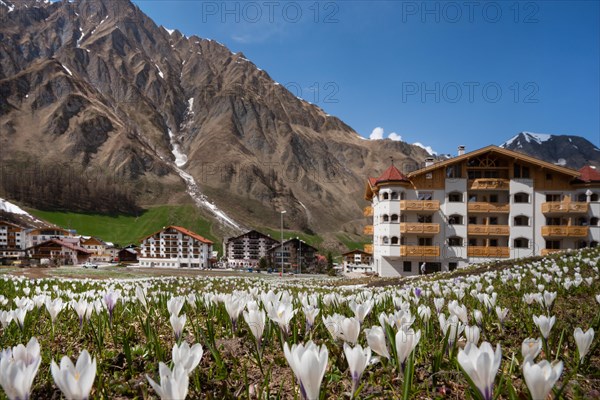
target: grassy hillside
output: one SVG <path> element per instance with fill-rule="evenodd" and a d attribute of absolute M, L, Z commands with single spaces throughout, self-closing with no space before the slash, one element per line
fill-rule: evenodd
<path fill-rule="evenodd" d="M 159 206 L 150 208 L 138 216 L 121 216 L 113 217 L 109 216 L 68 212 L 56 212 L 28 209 L 29 212 L 39 218 L 63 227 L 76 230 L 78 234 L 96 236 L 108 241 L 122 245 L 139 242 L 141 238 L 169 225 L 178 225 L 189 229 L 215 242 L 215 250 L 221 251 L 221 240 L 213 235 L 211 231 L 211 223 L 202 217 L 193 205 L 184 205 L 180 206 Z"/>

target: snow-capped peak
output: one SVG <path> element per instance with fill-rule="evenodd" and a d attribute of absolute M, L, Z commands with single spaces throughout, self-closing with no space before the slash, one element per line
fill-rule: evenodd
<path fill-rule="evenodd" d="M 501 143 L 500 147 L 505 148 L 510 147 L 516 140 L 516 147 L 521 148 L 523 145 L 520 141 L 522 137 L 527 143 L 535 142 L 541 144 L 549 140 L 553 135 L 549 134 L 545 134 L 529 132 L 521 132 L 502 144 Z"/>

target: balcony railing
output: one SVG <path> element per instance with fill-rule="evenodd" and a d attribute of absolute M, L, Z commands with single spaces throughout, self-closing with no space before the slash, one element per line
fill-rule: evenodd
<path fill-rule="evenodd" d="M 400 211 L 439 211 L 439 200 L 400 200 Z"/>
<path fill-rule="evenodd" d="M 373 253 L 373 244 L 365 244 L 364 247 L 364 251 L 371 254 Z"/>
<path fill-rule="evenodd" d="M 363 234 L 368 235 L 372 235 L 374 230 L 373 227 L 373 225 L 365 225 L 363 229 Z"/>
<path fill-rule="evenodd" d="M 429 223 L 400 223 L 400 233 L 407 234 L 413 233 L 416 234 L 436 234 L 440 232 L 440 228 L 439 224 Z"/>
<path fill-rule="evenodd" d="M 468 227 L 468 235 L 487 235 L 508 236 L 510 233 L 510 227 L 507 225 L 485 225 L 470 224 Z"/>
<path fill-rule="evenodd" d="M 404 246 L 400 246 L 400 256 L 404 256 L 408 257 L 412 256 L 419 257 L 440 257 L 440 251 L 439 246 L 408 246 L 402 245 Z"/>
<path fill-rule="evenodd" d="M 484 257 L 505 258 L 509 257 L 510 253 L 509 247 L 501 247 L 479 246 L 468 246 L 467 253 L 468 257 Z"/>
<path fill-rule="evenodd" d="M 546 214 L 555 213 L 587 213 L 589 205 L 585 202 L 566 202 L 548 202 L 542 203 L 542 212 Z"/>
<path fill-rule="evenodd" d="M 373 216 L 373 208 L 372 206 L 368 206 L 363 209 L 363 213 L 364 217 L 368 217 Z"/>
<path fill-rule="evenodd" d="M 542 236 L 568 237 L 587 237 L 589 232 L 589 227 L 585 226 L 542 226 Z"/>
<path fill-rule="evenodd" d="M 564 250 L 560 249 L 542 249 L 541 251 L 541 255 L 544 256 L 555 253 L 556 253 Z"/>
<path fill-rule="evenodd" d="M 496 178 L 477 178 L 479 179 L 468 180 L 468 187 L 472 190 L 508 190 L 510 185 L 508 179 Z"/>
<path fill-rule="evenodd" d="M 501 203 L 479 202 L 468 202 L 468 213 L 507 213 L 510 211 L 510 207 L 508 203 Z"/>

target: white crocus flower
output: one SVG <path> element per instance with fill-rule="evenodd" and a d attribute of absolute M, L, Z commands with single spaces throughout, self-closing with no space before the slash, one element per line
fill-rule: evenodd
<path fill-rule="evenodd" d="M 91 358 L 87 350 L 83 350 L 74 366 L 72 362 L 66 355 L 62 358 L 59 367 L 53 359 L 51 363 L 51 372 L 55 383 L 67 400 L 83 400 L 88 398 L 94 382 L 96 374 L 96 359 Z"/>
<path fill-rule="evenodd" d="M 467 342 L 473 343 L 476 345 L 478 344 L 480 337 L 480 329 L 477 325 L 471 326 L 466 325 L 464 331 Z"/>
<path fill-rule="evenodd" d="M 540 315 L 542 316 L 533 316 L 533 320 L 534 322 L 538 327 L 539 328 L 542 335 L 545 339 L 548 339 L 551 330 L 556 320 L 555 316 L 553 316 L 549 318 L 544 315 Z"/>
<path fill-rule="evenodd" d="M 415 333 L 412 328 L 407 330 L 401 329 L 396 333 L 395 338 L 396 349 L 398 362 L 402 367 L 403 370 L 406 360 L 416 347 L 421 337 L 421 332 L 420 330 Z"/>
<path fill-rule="evenodd" d="M 40 347 L 36 338 L 32 337 L 26 346 L 20 344 L 11 349 L 9 348 L 0 352 L 0 384 L 9 400 L 24 400 L 29 398 L 32 385 L 41 363 Z"/>
<path fill-rule="evenodd" d="M 181 336 L 183 329 L 186 322 L 186 315 L 184 314 L 179 317 L 178 318 L 175 314 L 171 314 L 170 318 L 170 322 L 174 332 L 177 341 Z"/>
<path fill-rule="evenodd" d="M 357 341 L 360 334 L 360 322 L 355 318 L 351 317 L 349 318 L 345 318 L 341 321 L 342 333 L 341 335 L 343 340 L 354 345 Z"/>
<path fill-rule="evenodd" d="M 203 355 L 203 348 L 201 344 L 197 343 L 190 347 L 187 342 L 183 342 L 179 347 L 177 344 L 174 345 L 172 351 L 172 358 L 174 365 L 182 366 L 188 375 L 197 367 L 200 362 Z"/>
<path fill-rule="evenodd" d="M 389 359 L 390 355 L 387 346 L 386 340 L 386 336 L 384 331 L 381 327 L 376 325 L 369 329 L 365 329 L 366 336 L 368 345 L 373 351 L 381 356 Z"/>
<path fill-rule="evenodd" d="M 547 360 L 543 360 L 536 364 L 528 361 L 524 364 L 523 371 L 524 378 L 527 386 L 533 399 L 546 399 L 558 379 L 562 373 L 563 367 L 563 361 L 555 361 L 551 364 Z"/>
<path fill-rule="evenodd" d="M 574 338 L 579 352 L 580 362 L 584 359 L 587 354 L 588 353 L 594 338 L 594 329 L 590 328 L 584 333 L 581 328 L 577 327 L 574 332 Z"/>
<path fill-rule="evenodd" d="M 490 343 L 484 341 L 480 347 L 472 343 L 468 343 L 465 348 L 459 351 L 457 359 L 460 365 L 464 371 L 470 378 L 477 387 L 485 400 L 490 400 L 493 396 L 493 384 L 501 362 L 501 349 L 498 343 L 495 353 Z"/>
<path fill-rule="evenodd" d="M 167 302 L 167 308 L 170 314 L 175 314 L 173 315 L 179 316 L 179 314 L 184 304 L 185 300 L 184 298 L 180 297 L 171 297 Z"/>
<path fill-rule="evenodd" d="M 189 382 L 188 372 L 180 365 L 175 365 L 172 371 L 167 365 L 160 361 L 159 366 L 160 385 L 158 384 L 147 375 L 146 376 L 147 380 L 162 400 L 182 400 L 187 397 Z"/>
<path fill-rule="evenodd" d="M 344 343 L 344 351 L 351 375 L 352 379 L 352 395 L 356 392 L 360 380 L 364 371 L 370 362 L 371 356 L 371 349 L 367 347 L 363 349 L 360 345 L 357 345 L 353 348 L 346 343 Z"/>
<path fill-rule="evenodd" d="M 53 324 L 58 314 L 62 311 L 63 307 L 63 301 L 61 298 L 57 298 L 51 301 L 50 297 L 46 298 L 45 304 L 46 308 L 50 315 Z"/>
<path fill-rule="evenodd" d="M 320 386 L 326 370 L 328 361 L 328 351 L 325 345 L 319 347 L 310 340 L 306 345 L 300 344 L 295 344 L 290 348 L 287 342 L 284 345 L 284 354 L 287 361 L 300 384 L 300 392 L 304 400 L 314 400 L 319 398 Z"/>
<path fill-rule="evenodd" d="M 542 340 L 539 338 L 536 339 L 528 338 L 522 342 L 521 349 L 522 355 L 525 363 L 528 359 L 532 361 L 537 357 L 541 351 L 542 345 Z"/>
<path fill-rule="evenodd" d="M 265 326 L 265 322 L 266 316 L 264 310 L 252 310 L 243 312 L 244 318 L 258 345 L 260 348 L 260 345 Z"/>

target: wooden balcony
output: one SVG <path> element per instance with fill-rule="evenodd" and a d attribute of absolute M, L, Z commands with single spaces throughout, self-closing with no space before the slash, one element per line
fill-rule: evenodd
<path fill-rule="evenodd" d="M 439 210 L 439 200 L 400 200 L 400 211 L 429 211 L 434 212 Z"/>
<path fill-rule="evenodd" d="M 508 236 L 510 233 L 510 227 L 507 225 L 496 225 L 470 224 L 467 229 L 468 235 L 481 235 L 488 236 L 486 235 L 497 236 Z"/>
<path fill-rule="evenodd" d="M 557 237 L 587 237 L 589 232 L 589 226 L 565 226 L 561 225 L 559 226 L 542 226 L 542 236 Z"/>
<path fill-rule="evenodd" d="M 440 228 L 439 224 L 429 223 L 400 223 L 400 233 L 405 234 L 412 234 L 410 233 L 419 234 L 436 234 L 440 232 Z"/>
<path fill-rule="evenodd" d="M 368 253 L 373 254 L 373 244 L 365 244 L 363 250 L 364 248 L 364 251 Z"/>
<path fill-rule="evenodd" d="M 363 213 L 364 217 L 368 217 L 373 216 L 373 208 L 372 206 L 368 206 L 363 209 Z"/>
<path fill-rule="evenodd" d="M 504 258 L 508 258 L 510 254 L 509 247 L 500 247 L 478 246 L 468 246 L 467 253 L 468 257 L 481 257 Z"/>
<path fill-rule="evenodd" d="M 374 231 L 373 226 L 374 225 L 365 225 L 363 229 L 363 234 L 368 235 L 372 235 Z"/>
<path fill-rule="evenodd" d="M 542 212 L 545 214 L 553 214 L 570 213 L 574 214 L 583 213 L 587 213 L 589 207 L 588 203 L 584 202 L 548 202 L 542 203 Z"/>
<path fill-rule="evenodd" d="M 478 202 L 468 202 L 468 213 L 507 213 L 510 211 L 510 207 L 508 203 L 500 203 Z"/>
<path fill-rule="evenodd" d="M 400 256 L 411 257 L 440 257 L 440 251 L 439 246 L 408 246 L 402 245 L 404 246 L 400 246 Z"/>
<path fill-rule="evenodd" d="M 468 188 L 471 190 L 509 190 L 509 180 L 500 178 L 477 178 L 479 179 L 469 180 L 468 183 Z"/>
<path fill-rule="evenodd" d="M 551 254 L 556 253 L 563 251 L 562 249 L 541 249 L 541 255 L 544 256 Z"/>

